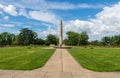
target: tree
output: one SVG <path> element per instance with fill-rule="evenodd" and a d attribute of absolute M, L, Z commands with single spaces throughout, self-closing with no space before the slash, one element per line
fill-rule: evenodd
<path fill-rule="evenodd" d="M 0 33 L 0 48 L 2 45 L 2 38 Z"/>
<path fill-rule="evenodd" d="M 16 38 L 15 34 L 10 34 L 12 40 L 12 44 L 14 44 Z"/>
<path fill-rule="evenodd" d="M 78 45 L 82 44 L 80 45 L 86 45 L 88 42 L 89 37 L 88 36 L 86 32 L 83 32 L 79 34 L 79 35 Z"/>
<path fill-rule="evenodd" d="M 115 46 L 120 45 L 120 35 L 116 35 L 112 37 L 111 40 L 112 41 L 111 44 Z"/>
<path fill-rule="evenodd" d="M 57 45 L 58 44 L 58 40 L 56 36 L 55 35 L 49 34 L 47 37 L 46 41 L 46 45 L 54 44 Z"/>
<path fill-rule="evenodd" d="M 68 45 L 70 45 L 68 43 L 68 39 L 64 39 L 63 42 L 63 44 Z"/>
<path fill-rule="evenodd" d="M 68 38 L 67 41 L 68 45 L 77 45 L 78 43 L 79 38 L 79 34 L 75 32 L 71 31 L 70 31 L 66 33 Z"/>
<path fill-rule="evenodd" d="M 68 38 L 69 39 L 65 39 L 65 43 L 69 45 L 86 45 L 88 42 L 89 37 L 88 36 L 86 32 L 83 32 L 79 34 L 79 33 L 71 31 L 70 31 L 66 33 Z"/>
<path fill-rule="evenodd" d="M 96 46 L 100 45 L 100 42 L 98 40 L 94 40 L 89 43 L 92 45 L 98 45 Z"/>
<path fill-rule="evenodd" d="M 36 43 L 34 44 L 43 45 L 45 44 L 45 40 L 44 40 L 40 38 L 38 38 L 37 40 L 36 38 Z"/>
<path fill-rule="evenodd" d="M 18 44 L 23 45 L 25 45 L 34 44 L 37 38 L 37 33 L 33 31 L 28 29 L 29 28 L 22 28 L 24 29 L 20 30 L 20 34 L 18 36 Z"/>
<path fill-rule="evenodd" d="M 12 45 L 18 45 L 18 35 L 15 35 L 15 37 L 12 43 Z"/>
<path fill-rule="evenodd" d="M 111 45 L 111 38 L 106 36 L 102 38 L 102 41 L 103 45 Z"/>
<path fill-rule="evenodd" d="M 4 32 L 0 34 L 0 45 L 11 45 L 13 40 L 13 34 L 11 34 L 7 32 Z"/>

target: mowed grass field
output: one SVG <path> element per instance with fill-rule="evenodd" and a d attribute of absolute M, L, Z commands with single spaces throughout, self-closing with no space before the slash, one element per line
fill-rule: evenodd
<path fill-rule="evenodd" d="M 120 48 L 106 48 L 96 47 L 92 49 L 90 47 L 84 48 L 86 47 L 73 47 L 72 49 L 68 49 L 69 53 L 76 59 L 81 66 L 90 70 L 101 72 L 109 72 L 116 71 L 120 71 Z"/>
<path fill-rule="evenodd" d="M 10 69 L 15 70 L 13 69 L 18 70 L 30 70 L 42 67 L 48 60 L 53 53 L 54 53 L 55 49 L 44 49 L 48 47 L 14 47 L 12 48 L 0 48 L 0 69 Z"/>

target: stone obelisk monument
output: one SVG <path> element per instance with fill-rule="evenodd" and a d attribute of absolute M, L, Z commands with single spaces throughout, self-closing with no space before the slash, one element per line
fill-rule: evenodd
<path fill-rule="evenodd" d="M 59 33 L 59 46 L 61 49 L 62 45 L 63 36 L 62 33 L 63 33 L 62 26 L 62 20 L 60 20 Z"/>

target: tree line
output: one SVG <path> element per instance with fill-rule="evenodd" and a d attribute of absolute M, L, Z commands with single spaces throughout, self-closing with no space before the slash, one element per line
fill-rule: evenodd
<path fill-rule="evenodd" d="M 58 38 L 54 35 L 51 34 L 47 36 L 46 40 L 42 39 L 43 38 L 38 38 L 38 37 L 37 33 L 32 30 L 31 30 L 27 28 L 22 28 L 24 29 L 21 29 L 19 34 L 17 35 L 6 32 L 1 33 L 0 36 L 0 46 L 3 47 L 1 46 L 14 45 L 25 45 L 25 46 L 33 44 L 34 45 L 48 45 L 53 44 L 57 45 L 58 43 Z"/>
<path fill-rule="evenodd" d="M 98 40 L 88 41 L 89 37 L 87 33 L 85 32 L 78 33 L 76 32 L 70 31 L 66 33 L 67 35 L 67 37 L 64 41 L 65 44 L 68 45 L 73 45 L 77 46 L 84 45 L 89 45 L 102 46 L 120 46 L 120 35 L 116 35 L 111 37 L 106 36 L 104 37 L 100 40 Z"/>
<path fill-rule="evenodd" d="M 22 28 L 24 29 L 21 29 L 19 34 L 17 35 L 6 32 L 1 33 L 0 36 L 0 46 L 3 47 L 1 46 L 14 45 L 32 45 L 30 44 L 37 45 L 48 45 L 53 44 L 58 45 L 58 41 L 59 41 L 57 36 L 50 34 L 45 38 L 47 39 L 38 38 L 38 37 L 37 33 L 32 30 L 31 30 L 27 28 Z M 99 42 L 98 40 L 88 41 L 89 37 L 87 33 L 85 32 L 78 33 L 76 32 L 70 31 L 66 33 L 67 36 L 68 37 L 63 40 L 63 44 L 68 45 L 80 46 L 81 45 L 88 45 L 103 46 L 120 46 L 120 35 L 116 35 L 111 37 L 103 37 Z"/>

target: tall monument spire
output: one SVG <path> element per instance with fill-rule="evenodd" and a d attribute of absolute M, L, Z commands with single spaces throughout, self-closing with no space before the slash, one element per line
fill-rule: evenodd
<path fill-rule="evenodd" d="M 62 25 L 62 20 L 60 20 L 59 33 L 59 47 L 62 47 L 62 43 L 63 37 L 62 32 L 63 34 Z"/>

